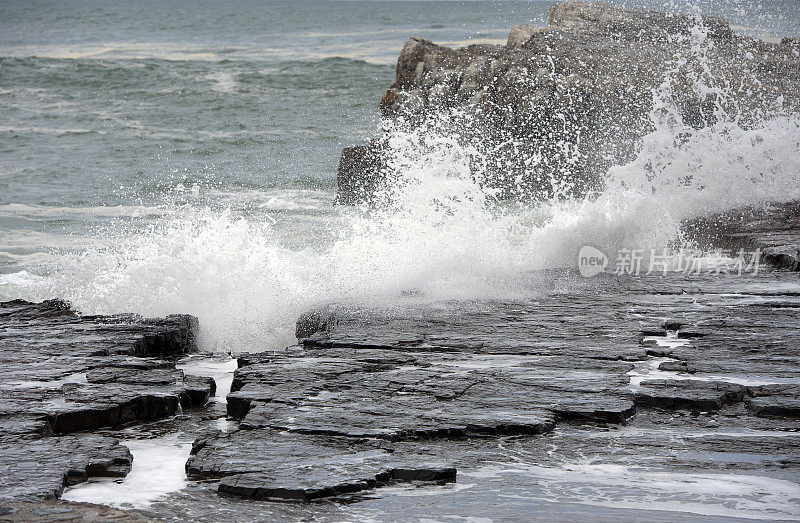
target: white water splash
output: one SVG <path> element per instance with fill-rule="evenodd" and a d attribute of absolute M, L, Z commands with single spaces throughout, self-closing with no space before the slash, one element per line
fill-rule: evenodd
<path fill-rule="evenodd" d="M 488 157 L 482 144 L 464 143 L 464 126 L 453 125 L 453 114 L 441 114 L 428 125 L 411 129 L 401 123 L 387 123 L 390 164 L 395 179 L 380 210 L 341 209 L 325 218 L 319 239 L 299 248 L 290 236 L 307 236 L 308 223 L 297 221 L 293 234 L 279 233 L 273 221 L 240 218 L 232 213 L 184 207 L 170 213 L 161 226 L 132 234 L 112 232 L 99 246 L 58 258 L 50 279 L 32 284 L 32 294 L 42 298 L 62 296 L 86 313 L 136 312 L 153 316 L 182 312 L 200 317 L 204 347 L 222 352 L 271 349 L 293 343 L 293 324 L 299 314 L 324 302 L 397 303 L 411 293 L 419 299 L 515 299 L 532 297 L 537 291 L 529 272 L 550 267 L 573 267 L 578 250 L 589 243 L 608 253 L 624 248 L 663 249 L 681 242 L 680 223 L 684 219 L 741 206 L 800 198 L 800 117 L 776 109 L 756 123 L 743 125 L 736 109 L 726 102 L 725 88 L 713 83 L 705 58 L 706 32 L 699 26 L 688 39 L 689 51 L 678 57 L 675 70 L 693 79 L 692 87 L 699 97 L 715 96 L 714 110 L 701 129 L 684 122 L 673 99 L 673 77 L 669 75 L 654 96 L 653 131 L 642 139 L 636 158 L 609 171 L 604 192 L 588 199 L 556 199 L 535 203 L 498 203 L 495 192 L 481 184 Z"/>

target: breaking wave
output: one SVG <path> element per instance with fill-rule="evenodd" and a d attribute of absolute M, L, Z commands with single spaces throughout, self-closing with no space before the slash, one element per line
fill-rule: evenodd
<path fill-rule="evenodd" d="M 653 95 L 652 130 L 640 141 L 634 158 L 609 169 L 601 191 L 581 198 L 569 197 L 567 186 L 545 201 L 503 200 L 483 181 L 498 146 L 464 139 L 470 117 L 448 113 L 428 116 L 426 125 L 409 126 L 400 121 L 384 122 L 392 182 L 378 208 L 339 208 L 317 226 L 326 233 L 300 247 L 277 230 L 273 221 L 242 217 L 233 212 L 181 207 L 160 225 L 143 232 L 110 231 L 104 244 L 58 258 L 49 278 L 36 282 L 35 293 L 43 297 L 62 296 L 86 313 L 136 312 L 151 316 L 180 312 L 197 314 L 203 327 L 202 342 L 208 349 L 233 352 L 273 348 L 293 343 L 293 323 L 301 312 L 324 302 L 398 303 L 403 300 L 486 299 L 524 299 L 537 295 L 532 271 L 556 267 L 573 267 L 579 247 L 590 244 L 608 253 L 621 248 L 660 249 L 681 245 L 681 221 L 704 213 L 770 201 L 786 201 L 800 197 L 800 117 L 781 108 L 780 100 L 756 121 L 744 123 L 737 109 L 726 102 L 724 89 L 715 85 L 703 61 L 707 35 L 700 25 L 689 38 L 690 55 L 678 57 L 674 73 L 689 74 L 696 95 L 716 102 L 703 125 L 685 122 L 675 104 L 672 72 Z M 297 234 L 308 234 L 306 222 L 297 222 Z"/>

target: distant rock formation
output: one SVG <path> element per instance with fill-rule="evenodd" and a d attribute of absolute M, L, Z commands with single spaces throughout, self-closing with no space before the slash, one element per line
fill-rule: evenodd
<path fill-rule="evenodd" d="M 705 248 L 715 247 L 730 251 L 734 254 L 741 249 L 752 252 L 758 250 L 761 255 L 761 261 L 777 267 L 794 271 L 800 271 L 800 200 L 786 203 L 769 205 L 761 207 L 738 209 L 724 213 L 706 216 L 686 222 L 683 227 L 689 236 Z"/>
<path fill-rule="evenodd" d="M 714 121 L 716 110 L 735 111 L 745 126 L 778 100 L 791 109 L 797 109 L 800 90 L 800 41 L 787 39 L 773 44 L 734 34 L 722 19 L 616 8 L 600 3 L 572 0 L 549 7 L 549 27 L 518 25 L 511 30 L 506 45 L 474 45 L 454 50 L 420 38 L 410 38 L 399 56 L 395 81 L 383 96 L 380 106 L 384 116 L 416 127 L 440 111 L 457 111 L 464 123 L 463 140 L 473 144 L 481 141 L 493 167 L 480 181 L 501 189 L 500 196 L 544 197 L 581 195 L 602 187 L 602 176 L 611 165 L 632 157 L 638 139 L 652 129 L 653 94 L 672 70 L 671 89 L 684 122 L 698 128 Z M 369 200 L 386 175 L 384 136 L 367 145 L 344 149 L 338 177 L 340 204 Z M 702 92 L 692 88 L 692 78 L 706 74 L 699 68 L 701 55 L 712 75 L 705 80 L 725 87 L 717 92 Z M 691 58 L 680 69 L 675 66 L 676 55 Z M 701 48 L 691 49 L 693 39 L 706 42 Z"/>

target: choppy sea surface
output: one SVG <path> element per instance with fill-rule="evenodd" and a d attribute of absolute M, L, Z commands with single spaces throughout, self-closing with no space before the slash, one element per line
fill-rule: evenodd
<path fill-rule="evenodd" d="M 664 248 L 678 241 L 680 221 L 708 211 L 800 198 L 800 117 L 780 110 L 747 129 L 724 115 L 702 130 L 656 118 L 635 159 L 608 171 L 608 190 L 590 200 L 488 205 L 485 191 L 471 177 L 469 156 L 446 128 L 417 133 L 387 128 L 405 182 L 392 209 L 366 211 L 334 206 L 336 168 L 341 148 L 369 140 L 382 129 L 377 102 L 394 77 L 395 59 L 407 38 L 418 35 L 449 46 L 504 42 L 509 29 L 520 22 L 545 26 L 548 2 L 156 0 L 0 0 L 0 300 L 63 298 L 85 313 L 196 314 L 201 321 L 201 346 L 219 353 L 282 348 L 293 343 L 295 318 L 313 306 L 334 301 L 388 304 L 414 300 L 529 299 L 540 291 L 530 273 L 543 268 L 573 266 L 576 249 L 588 244 L 610 252 L 619 247 Z M 797 516 L 798 484 L 792 479 L 726 474 L 678 474 L 597 463 L 544 467 L 522 440 L 502 440 L 486 452 L 503 459 L 463 475 L 448 488 L 397 488 L 351 505 L 251 504 L 218 497 L 200 483 L 186 483 L 183 467 L 198 421 L 177 419 L 144 440 L 141 426 L 120 433 L 136 456 L 134 471 L 124 481 L 91 483 L 68 490 L 66 498 L 150 507 L 157 517 L 206 520 L 277 519 L 361 520 L 438 518 L 477 521 L 485 510 L 500 519 L 697 519 L 706 521 L 771 516 L 788 520 Z M 720 15 L 730 20 L 736 31 L 770 40 L 800 35 L 800 0 L 756 2 L 639 2 L 635 5 Z M 222 393 L 229 388 L 234 361 L 200 362 L 219 382 Z M 699 30 L 685 59 L 702 60 L 706 37 Z M 655 99 L 656 107 L 672 115 L 669 97 Z M 586 438 L 579 428 L 557 437 Z M 206 422 L 229 428 L 223 418 Z"/>
<path fill-rule="evenodd" d="M 447 45 L 504 42 L 509 29 L 518 22 L 545 25 L 548 2 L 262 1 L 88 1 L 6 0 L 0 4 L 0 299 L 63 297 L 84 313 L 138 312 L 149 316 L 180 312 L 197 314 L 203 326 L 203 343 L 209 350 L 234 352 L 291 344 L 296 316 L 318 303 L 347 300 L 394 300 L 410 294 L 428 299 L 513 297 L 530 293 L 524 274 L 541 267 L 570 265 L 574 248 L 585 243 L 609 247 L 627 244 L 658 247 L 673 240 L 676 222 L 732 191 L 731 206 L 756 199 L 789 198 L 797 193 L 798 129 L 793 114 L 765 123 L 763 128 L 699 134 L 673 156 L 665 178 L 697 167 L 705 192 L 660 197 L 655 212 L 644 191 L 634 197 L 610 192 L 594 202 L 559 202 L 515 209 L 486 209 L 462 156 L 438 147 L 419 148 L 419 137 L 397 134 L 410 177 L 419 182 L 400 210 L 369 217 L 333 205 L 339 150 L 375 136 L 380 126 L 378 100 L 393 78 L 395 60 L 407 37 L 422 36 Z M 728 17 L 739 31 L 771 39 L 800 34 L 799 3 L 792 1 L 703 5 L 704 11 Z M 772 175 L 757 191 L 731 184 L 746 163 Z M 673 146 L 674 128 L 648 136 L 649 149 Z M 617 178 L 637 177 L 646 157 L 617 171 Z M 432 136 L 425 141 L 446 143 L 448 136 Z"/>

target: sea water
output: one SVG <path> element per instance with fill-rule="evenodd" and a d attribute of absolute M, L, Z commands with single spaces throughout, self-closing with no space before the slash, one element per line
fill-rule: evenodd
<path fill-rule="evenodd" d="M 0 299 L 62 297 L 83 313 L 135 312 L 150 316 L 189 312 L 200 318 L 202 348 L 223 353 L 281 347 L 292 343 L 296 316 L 318 304 L 333 302 L 383 303 L 408 299 L 517 299 L 536 294 L 528 275 L 541 268 L 574 266 L 575 251 L 587 243 L 609 251 L 622 247 L 661 248 L 675 243 L 681 219 L 742 205 L 800 197 L 800 123 L 796 115 L 777 112 L 754 127 L 742 128 L 729 118 L 692 132 L 690 140 L 676 140 L 687 127 L 669 117 L 669 95 L 655 93 L 654 131 L 642 140 L 638 157 L 609 171 L 606 191 L 590 199 L 555 200 L 528 204 L 491 203 L 491 194 L 474 180 L 474 152 L 458 141 L 458 129 L 441 125 L 411 129 L 380 121 L 378 100 L 393 79 L 395 59 L 408 36 L 422 36 L 447 45 L 504 42 L 509 29 L 518 22 L 545 25 L 548 2 L 318 2 L 75 1 L 68 3 L 10 0 L 0 4 Z M 376 137 L 381 127 L 390 134 L 392 163 L 402 180 L 390 208 L 369 212 L 334 205 L 336 168 L 341 148 Z M 770 39 L 799 34 L 797 2 L 702 4 L 699 9 L 730 18 L 738 31 Z M 705 34 L 700 29 L 686 51 L 701 57 Z M 696 10 L 698 6 L 672 3 L 667 8 Z M 666 8 L 663 3 L 639 2 L 650 7 Z"/>

